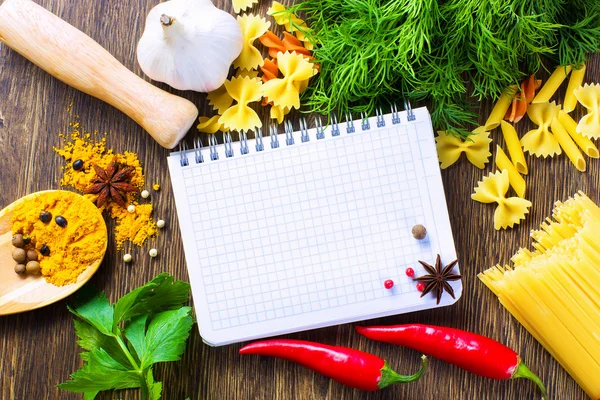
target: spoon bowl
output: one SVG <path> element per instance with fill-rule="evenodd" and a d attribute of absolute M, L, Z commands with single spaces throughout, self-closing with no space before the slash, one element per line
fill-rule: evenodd
<path fill-rule="evenodd" d="M 50 283 L 41 275 L 20 275 L 14 272 L 15 263 L 12 257 L 12 218 L 15 208 L 24 202 L 31 200 L 45 193 L 56 192 L 62 192 L 66 195 L 84 197 L 75 193 L 66 191 L 43 191 L 33 193 L 19 199 L 0 211 L 0 316 L 18 313 L 40 308 L 58 301 L 68 296 L 76 291 L 88 281 L 98 269 L 106 252 L 107 242 L 107 237 L 105 233 L 103 250 L 98 254 L 98 258 L 78 276 L 76 282 L 62 286 L 56 286 Z M 96 209 L 98 214 L 92 216 L 101 221 L 101 225 L 106 232 L 106 226 L 100 210 Z"/>

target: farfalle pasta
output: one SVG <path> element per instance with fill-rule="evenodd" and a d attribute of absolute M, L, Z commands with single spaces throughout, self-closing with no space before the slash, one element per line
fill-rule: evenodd
<path fill-rule="evenodd" d="M 498 205 L 494 214 L 494 226 L 496 230 L 505 229 L 519 223 L 527 214 L 532 204 L 530 201 L 517 197 L 505 197 L 509 187 L 509 178 L 508 171 L 504 170 L 502 172 L 492 173 L 482 179 L 478 184 L 472 197 L 473 200 L 483 203 L 497 203 Z"/>
<path fill-rule="evenodd" d="M 553 119 L 558 117 L 561 107 L 553 102 L 531 104 L 528 108 L 527 113 L 531 121 L 539 127 L 528 132 L 521 138 L 521 144 L 524 150 L 539 157 L 553 156 L 556 154 L 561 154 L 561 149 L 558 141 L 549 129 Z"/>
<path fill-rule="evenodd" d="M 263 59 L 261 53 L 254 45 L 254 41 L 266 33 L 271 24 L 263 18 L 250 14 L 239 16 L 237 19 L 242 31 L 244 42 L 240 56 L 235 60 L 233 64 L 235 68 L 239 68 L 243 70 L 248 70 L 255 69 L 263 65 Z"/>
<path fill-rule="evenodd" d="M 229 95 L 224 84 L 221 87 L 207 94 L 207 98 L 210 106 L 220 114 L 222 114 L 230 107 L 233 102 L 233 98 Z M 247 71 L 243 70 L 244 71 L 239 71 L 236 75 L 236 77 L 248 77 L 259 80 L 258 75 L 258 71 L 252 70 Z"/>
<path fill-rule="evenodd" d="M 283 78 L 278 78 L 272 79 L 263 84 L 262 89 L 262 94 L 270 100 L 275 106 L 279 106 L 285 108 L 294 108 L 298 109 L 300 106 L 300 94 L 304 80 L 306 81 L 316 74 L 313 64 L 308 61 L 301 55 L 294 53 L 284 52 L 286 53 L 279 53 L 277 57 L 277 63 L 279 71 L 283 74 Z"/>
<path fill-rule="evenodd" d="M 587 110 L 587 114 L 581 118 L 577 126 L 577 132 L 589 138 L 599 139 L 600 135 L 600 84 L 586 84 L 573 92 L 577 99 Z"/>
<path fill-rule="evenodd" d="M 201 132 L 211 134 L 213 134 L 219 131 L 224 132 L 229 131 L 223 125 L 223 124 L 219 122 L 220 115 L 216 115 L 212 117 L 199 117 L 199 123 L 196 128 Z"/>
<path fill-rule="evenodd" d="M 234 11 L 236 14 L 243 10 L 246 10 L 251 7 L 259 1 L 257 0 L 232 0 L 232 4 Z"/>
<path fill-rule="evenodd" d="M 240 131 L 245 130 L 253 130 L 258 127 L 262 127 L 261 121 L 258 115 L 252 108 L 248 107 L 248 103 L 260 101 L 261 97 L 261 83 L 259 79 L 248 77 L 234 77 L 230 81 L 226 81 L 224 85 L 227 91 L 232 98 L 237 103 L 226 110 L 219 119 L 218 122 L 222 124 L 225 129 Z"/>
<path fill-rule="evenodd" d="M 463 141 L 459 138 L 443 131 L 438 131 L 438 135 L 435 139 L 438 156 L 442 169 L 447 168 L 455 163 L 460 157 L 462 153 L 465 153 L 469 161 L 478 168 L 483 169 L 488 162 L 491 155 L 489 148 L 492 141 L 489 131 L 485 131 L 485 127 L 480 127 L 472 131 L 476 134 L 469 136 L 470 141 Z"/>

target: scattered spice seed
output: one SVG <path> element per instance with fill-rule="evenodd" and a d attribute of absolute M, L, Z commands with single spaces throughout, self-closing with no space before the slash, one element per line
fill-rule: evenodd
<path fill-rule="evenodd" d="M 413 268 L 410 268 L 410 267 L 406 269 L 406 275 L 409 277 L 413 277 L 415 273 Z"/>
<path fill-rule="evenodd" d="M 49 256 L 50 254 L 50 249 L 47 245 L 43 245 L 40 250 L 40 253 L 44 256 Z"/>
<path fill-rule="evenodd" d="M 78 159 L 74 161 L 72 165 L 74 170 L 77 171 L 81 170 L 84 166 L 84 163 L 82 159 Z"/>
<path fill-rule="evenodd" d="M 12 256 L 13 260 L 20 264 L 25 263 L 27 259 L 26 251 L 24 249 L 20 248 L 14 248 L 12 252 Z"/>
<path fill-rule="evenodd" d="M 149 251 L 149 253 L 150 257 L 154 257 L 153 258 L 157 256 L 158 254 L 157 249 L 154 248 Z"/>
<path fill-rule="evenodd" d="M 384 283 L 384 287 L 387 289 L 391 289 L 394 285 L 394 284 L 393 280 L 386 280 Z"/>
<path fill-rule="evenodd" d="M 156 183 L 155 182 L 152 187 L 154 191 L 159 191 L 161 187 L 160 184 Z"/>
<path fill-rule="evenodd" d="M 31 241 L 31 238 L 28 236 L 23 236 L 23 241 L 24 245 L 28 245 Z"/>
<path fill-rule="evenodd" d="M 46 211 L 42 212 L 41 211 L 39 218 L 43 223 L 47 223 L 51 221 L 52 217 L 52 215 L 50 212 Z"/>
<path fill-rule="evenodd" d="M 416 225 L 412 228 L 412 234 L 415 239 L 419 240 L 423 240 L 426 236 L 427 232 L 425 227 L 423 225 L 420 224 Z"/>
<path fill-rule="evenodd" d="M 143 190 L 141 193 L 141 197 L 143 198 L 147 198 L 151 195 L 150 194 L 148 190 Z"/>
<path fill-rule="evenodd" d="M 131 262 L 132 260 L 132 255 L 128 253 L 126 254 L 124 254 L 123 259 L 124 262 L 127 263 Z"/>
<path fill-rule="evenodd" d="M 127 211 L 130 213 L 134 213 L 135 211 L 135 207 L 134 205 L 130 205 L 127 207 Z"/>
<path fill-rule="evenodd" d="M 165 224 L 165 221 L 161 219 L 162 220 L 158 220 L 157 223 L 157 227 L 160 228 L 164 228 Z"/>
<path fill-rule="evenodd" d="M 40 264 L 36 261 L 29 261 L 26 265 L 26 269 L 27 273 L 32 274 L 38 274 L 40 271 Z"/>
<path fill-rule="evenodd" d="M 425 284 L 421 282 L 417 283 L 416 287 L 419 292 L 423 292 L 425 288 Z"/>
<path fill-rule="evenodd" d="M 32 249 L 28 250 L 27 250 L 26 256 L 27 254 L 27 260 L 30 261 L 38 261 L 38 255 L 36 251 Z"/>
<path fill-rule="evenodd" d="M 67 226 L 67 221 L 64 217 L 59 215 L 55 219 L 56 224 L 63 228 Z"/>
<path fill-rule="evenodd" d="M 24 247 L 25 243 L 24 242 L 23 235 L 21 234 L 17 234 L 12 237 L 12 245 L 15 247 L 20 248 Z"/>
<path fill-rule="evenodd" d="M 17 274 L 24 274 L 26 271 L 26 266 L 23 264 L 16 264 L 14 269 Z"/>

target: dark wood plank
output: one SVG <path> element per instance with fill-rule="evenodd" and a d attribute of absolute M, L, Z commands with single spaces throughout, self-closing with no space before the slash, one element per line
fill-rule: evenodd
<path fill-rule="evenodd" d="M 127 248 L 134 254 L 135 264 L 125 266 L 121 261 L 122 253 L 110 247 L 102 267 L 92 281 L 113 300 L 161 272 L 167 271 L 182 279 L 188 279 L 166 162 L 168 151 L 161 148 L 133 122 L 116 110 L 59 82 L 5 46 L 0 44 L 0 157 L 3 161 L 0 171 L 0 208 L 29 192 L 59 187 L 61 161 L 51 148 L 60 144 L 58 133 L 67 131 L 70 118 L 66 111 L 70 102 L 84 127 L 107 132 L 108 146 L 118 151 L 136 151 L 144 164 L 148 181 L 161 183 L 162 191 L 152 194 L 157 216 L 167 221 L 167 229 L 143 248 Z M 531 172 L 527 178 L 529 198 L 534 204 L 526 221 L 514 230 L 497 232 L 492 229 L 493 206 L 471 202 L 470 195 L 478 180 L 492 169 L 491 164 L 482 172 L 463 160 L 443 173 L 451 220 L 463 273 L 465 289 L 462 299 L 453 307 L 374 320 L 368 323 L 393 324 L 415 322 L 445 325 L 471 330 L 495 338 L 517 350 L 546 383 L 556 399 L 585 399 L 585 394 L 559 365 L 499 303 L 475 275 L 498 261 L 506 261 L 518 247 L 529 243 L 528 233 L 549 215 L 554 200 L 562 200 L 581 189 L 596 201 L 600 200 L 597 190 L 600 171 L 598 160 L 588 160 L 588 173 L 578 173 L 564 155 L 550 160 L 528 158 Z M 349 389 L 302 368 L 280 360 L 237 356 L 239 345 L 211 348 L 203 343 L 195 328 L 182 361 L 157 367 L 156 377 L 164 382 L 164 399 L 311 399 L 386 399 L 390 398 L 425 399 L 536 399 L 540 397 L 532 383 L 525 381 L 500 382 L 480 378 L 433 359 L 427 375 L 417 383 L 390 388 L 378 393 L 365 393 Z M 81 396 L 60 391 L 54 387 L 81 366 L 71 318 L 63 301 L 43 309 L 19 315 L 0 318 L 0 399 L 75 399 Z M 73 0 L 39 0 L 41 4 L 94 38 L 129 68 L 142 75 L 135 59 L 135 45 L 142 32 L 146 14 L 155 2 L 144 0 L 84 2 Z M 419 356 L 415 351 L 368 341 L 354 333 L 352 324 L 294 334 L 289 337 L 347 346 L 372 352 L 386 359 L 400 372 L 410 374 L 418 368 Z M 102 394 L 103 399 L 140 399 L 137 390 Z M 205 114 L 209 111 L 202 94 L 174 92 L 194 101 Z M 587 82 L 598 81 L 600 72 L 597 56 L 588 66 Z M 161 253 L 157 259 L 150 259 L 146 251 L 155 246 Z M 479 109 L 483 119 L 490 109 L 490 104 L 484 102 Z M 229 1 L 218 0 L 217 5 L 231 12 Z M 493 132 L 494 144 L 503 144 L 500 132 Z M 253 12 L 263 12 L 269 4 L 262 1 Z M 526 124 L 520 124 L 521 134 L 528 129 Z M 66 62 L 78 62 L 75 54 Z"/>

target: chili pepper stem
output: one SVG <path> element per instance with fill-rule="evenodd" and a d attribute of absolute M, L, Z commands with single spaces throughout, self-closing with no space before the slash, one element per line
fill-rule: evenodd
<path fill-rule="evenodd" d="M 511 379 L 519 378 L 523 378 L 528 379 L 534 382 L 538 386 L 541 391 L 544 400 L 548 400 L 547 390 L 546 390 L 545 386 L 541 380 L 521 361 L 520 361 Z"/>
<path fill-rule="evenodd" d="M 380 390 L 392 384 L 399 383 L 406 383 L 415 381 L 419 379 L 424 373 L 427 367 L 428 363 L 427 357 L 423 354 L 421 368 L 415 374 L 408 376 L 401 375 L 396 372 L 391 368 L 386 361 L 384 365 L 381 370 L 381 377 L 377 385 Z"/>

